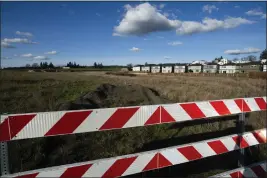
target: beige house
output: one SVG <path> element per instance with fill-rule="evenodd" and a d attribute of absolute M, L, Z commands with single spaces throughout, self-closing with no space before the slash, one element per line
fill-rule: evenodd
<path fill-rule="evenodd" d="M 160 67 L 162 66 L 156 65 L 155 66 L 151 66 L 151 73 L 160 73 Z"/>
<path fill-rule="evenodd" d="M 218 65 L 217 64 L 209 63 L 211 64 L 204 65 L 203 68 L 203 73 L 217 73 L 218 71 Z"/>
<path fill-rule="evenodd" d="M 141 66 L 141 72 L 148 72 L 146 73 L 150 72 L 150 66 Z"/>
<path fill-rule="evenodd" d="M 238 63 L 239 68 L 239 72 L 242 73 L 256 72 L 260 72 L 261 70 L 261 63 L 259 62 L 249 62 L 251 63 L 239 64 Z"/>
<path fill-rule="evenodd" d="M 186 67 L 188 67 L 184 64 L 176 64 L 174 67 L 174 73 L 185 73 L 186 71 Z"/>
<path fill-rule="evenodd" d="M 240 67 L 238 65 L 234 64 L 224 64 L 226 65 L 219 66 L 219 73 L 239 73 L 239 69 Z"/>
<path fill-rule="evenodd" d="M 162 66 L 162 73 L 172 73 L 172 70 L 173 66 L 169 65 L 165 65 L 167 66 Z"/>
<path fill-rule="evenodd" d="M 136 72 L 140 72 L 141 70 L 141 66 L 133 66 L 132 71 Z"/>
<path fill-rule="evenodd" d="M 188 72 L 199 73 L 203 72 L 202 71 L 202 65 L 200 64 L 192 64 L 188 66 Z"/>

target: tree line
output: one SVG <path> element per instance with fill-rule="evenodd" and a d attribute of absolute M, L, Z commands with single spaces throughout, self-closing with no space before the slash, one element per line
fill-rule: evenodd
<path fill-rule="evenodd" d="M 52 62 L 48 63 L 49 62 L 42 62 L 40 63 L 27 64 L 23 67 L 8 67 L 8 69 L 23 69 L 27 68 L 40 69 L 50 69 L 59 68 L 61 67 L 56 67 Z M 122 65 L 105 66 L 101 63 L 94 62 L 93 66 L 84 66 L 77 64 L 75 63 L 77 62 L 68 62 L 66 66 L 72 68 L 85 68 L 90 67 L 102 69 L 103 68 L 123 67 L 126 67 Z M 253 62 L 254 61 L 258 61 L 256 56 L 252 55 L 248 55 L 250 56 L 239 58 L 241 59 L 235 58 L 231 61 L 239 61 L 237 60 L 245 61 L 249 61 Z M 267 59 L 267 49 L 266 49 L 262 51 L 258 60 Z M 211 62 L 217 62 L 224 58 L 223 57 L 224 56 L 219 57 L 217 57 Z M 133 65 L 133 64 L 127 64 L 126 66 L 130 71 Z M 147 62 L 146 63 L 147 65 Z"/>
<path fill-rule="evenodd" d="M 102 63 L 98 63 L 94 62 L 94 68 L 100 68 L 100 69 L 104 67 Z"/>
<path fill-rule="evenodd" d="M 38 69 L 36 68 L 41 69 L 52 69 L 56 67 L 54 65 L 51 61 L 49 64 L 46 62 L 41 62 L 40 64 L 36 63 L 31 64 L 33 65 L 28 64 L 27 63 L 25 67 L 28 68 L 33 68 Z"/>

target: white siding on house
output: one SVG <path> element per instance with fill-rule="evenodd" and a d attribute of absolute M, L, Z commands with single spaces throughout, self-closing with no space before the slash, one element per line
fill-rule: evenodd
<path fill-rule="evenodd" d="M 174 66 L 174 73 L 185 73 L 185 66 Z"/>
<path fill-rule="evenodd" d="M 203 69 L 203 73 L 216 73 L 217 71 L 217 69 Z"/>
<path fill-rule="evenodd" d="M 203 73 L 216 73 L 217 71 L 217 65 L 207 65 L 203 66 Z"/>
<path fill-rule="evenodd" d="M 162 73 L 172 73 L 172 66 L 162 66 Z"/>
<path fill-rule="evenodd" d="M 141 69 L 142 72 L 150 72 L 150 67 L 148 66 L 142 66 Z"/>
<path fill-rule="evenodd" d="M 188 66 L 188 71 L 191 70 L 194 72 L 192 73 L 200 73 L 201 71 L 202 66 Z"/>
<path fill-rule="evenodd" d="M 135 71 L 140 71 L 141 67 L 139 66 L 134 66 L 132 70 Z"/>
<path fill-rule="evenodd" d="M 267 65 L 263 65 L 263 72 L 267 72 Z"/>
<path fill-rule="evenodd" d="M 160 66 L 152 66 L 151 68 L 151 72 L 154 73 L 160 73 Z"/>
<path fill-rule="evenodd" d="M 238 67 L 235 65 L 229 65 L 225 66 L 220 66 L 219 71 L 219 73 L 237 73 L 238 71 Z"/>

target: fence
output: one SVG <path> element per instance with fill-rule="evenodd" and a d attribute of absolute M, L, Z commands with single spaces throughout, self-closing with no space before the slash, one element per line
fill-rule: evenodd
<path fill-rule="evenodd" d="M 3 177 L 18 177 L 22 176 L 33 177 L 113 177 L 124 176 L 133 174 L 180 164 L 237 150 L 240 150 L 241 158 L 245 147 L 266 143 L 266 128 L 249 132 L 244 132 L 244 121 L 245 113 L 266 110 L 266 97 L 255 97 L 253 98 L 240 98 L 232 99 L 197 102 L 167 104 L 113 108 L 71 111 L 63 111 L 5 115 L 1 116 L 0 125 L 1 159 L 1 169 Z M 48 168 L 9 174 L 8 163 L 8 154 L 6 144 L 9 141 L 24 139 L 82 133 L 144 126 L 167 123 L 191 121 L 198 119 L 219 117 L 239 114 L 239 119 L 240 133 L 212 139 L 171 147 L 133 154 L 103 159 Z M 244 165 L 242 159 L 240 159 L 240 166 Z"/>
<path fill-rule="evenodd" d="M 267 167 L 266 161 L 262 161 L 264 162 L 256 163 L 254 164 L 249 166 L 240 168 L 226 172 L 216 175 L 215 175 L 210 178 L 223 177 L 229 177 L 236 178 L 241 177 L 239 178 L 246 177 L 256 177 L 263 178 L 267 176 L 267 170 L 266 165 Z"/>

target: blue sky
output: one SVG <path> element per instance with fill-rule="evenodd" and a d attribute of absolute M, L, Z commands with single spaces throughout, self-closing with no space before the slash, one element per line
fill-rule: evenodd
<path fill-rule="evenodd" d="M 266 48 L 266 2 L 260 2 L 2 2 L 1 41 L 1 54 L 2 66 L 23 66 L 28 63 L 47 61 L 60 65 L 65 65 L 69 60 L 84 65 L 91 65 L 95 62 L 101 62 L 105 65 L 127 64 L 131 63 L 136 64 L 174 62 L 191 62 L 195 60 L 203 60 L 210 61 L 217 57 L 223 56 L 229 59 L 251 55 L 259 56 L 261 51 Z"/>

